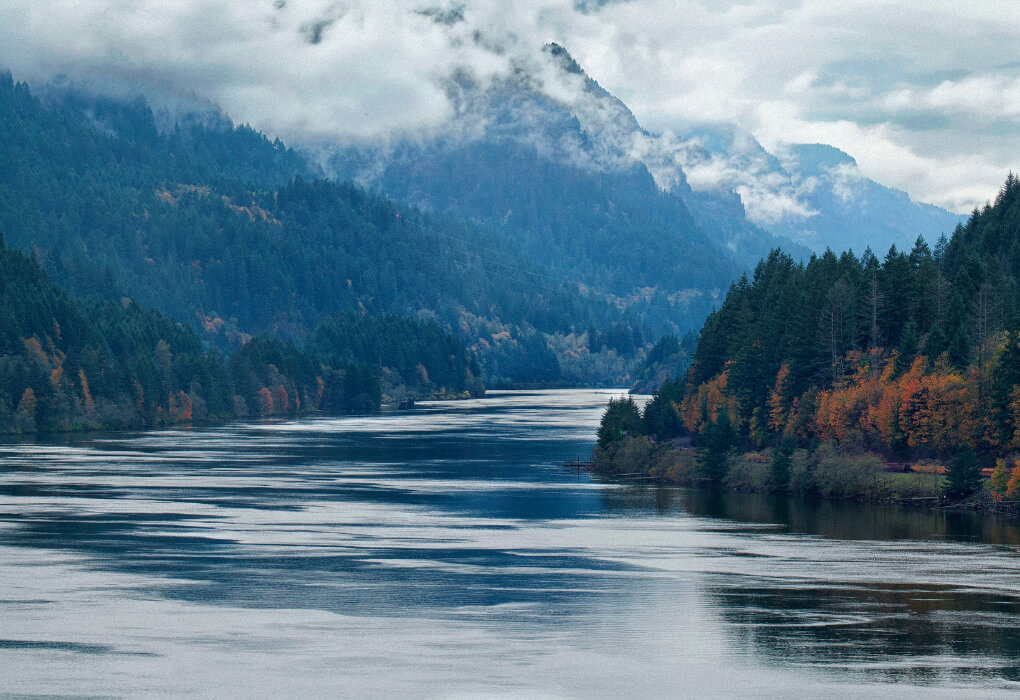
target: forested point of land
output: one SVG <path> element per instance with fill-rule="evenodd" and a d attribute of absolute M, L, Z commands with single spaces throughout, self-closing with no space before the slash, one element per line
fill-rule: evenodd
<path fill-rule="evenodd" d="M 4 246 L 0 237 L 0 434 L 154 427 L 240 418 L 296 415 L 311 412 L 338 413 L 378 410 L 385 388 L 396 398 L 483 393 L 476 361 L 459 340 L 434 323 L 393 316 L 343 315 L 328 319 L 313 334 L 313 341 L 301 346 L 287 340 L 256 336 L 228 356 L 204 343 L 193 329 L 128 299 L 74 298 L 55 287 L 35 259 Z"/>
<path fill-rule="evenodd" d="M 963 496 L 981 487 L 981 469 L 995 469 L 990 488 L 996 498 L 1016 498 L 1020 485 L 1020 180 L 1011 173 L 993 203 L 974 211 L 970 219 L 932 248 L 920 237 L 910 251 L 891 249 L 880 259 L 868 249 L 859 257 L 849 251 L 838 256 L 830 251 L 801 265 L 777 250 L 759 264 L 752 275 L 733 283 L 721 306 L 705 322 L 688 373 L 665 383 L 641 412 L 631 401 L 614 401 L 604 416 L 597 450 L 609 465 L 608 453 L 639 449 L 629 438 L 641 438 L 649 447 L 687 436 L 701 449 L 698 465 L 687 470 L 703 479 L 782 490 L 825 491 L 825 486 L 810 482 L 810 468 L 791 471 L 796 451 L 813 454 L 823 445 L 844 455 L 874 455 L 873 468 L 890 463 L 925 462 L 950 465 L 947 490 Z M 762 455 L 756 479 L 727 471 L 743 462 L 725 457 L 735 450 Z M 790 480 L 800 472 L 800 484 Z"/>

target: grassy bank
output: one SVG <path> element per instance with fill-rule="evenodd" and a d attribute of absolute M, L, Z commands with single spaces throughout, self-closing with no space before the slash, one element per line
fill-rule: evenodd
<path fill-rule="evenodd" d="M 668 484 L 695 486 L 714 486 L 725 489 L 767 493 L 788 493 L 803 497 L 845 500 L 906 503 L 934 507 L 948 506 L 945 478 L 931 470 L 927 472 L 890 473 L 879 456 L 863 451 L 852 451 L 838 448 L 831 443 L 823 443 L 813 450 L 799 449 L 784 454 L 772 449 L 753 452 L 731 452 L 723 457 L 719 465 L 710 467 L 702 453 L 689 447 L 677 448 L 667 443 L 656 442 L 645 436 L 633 436 L 595 447 L 592 454 L 592 471 L 599 475 L 617 478 L 651 480 Z M 970 498 L 952 506 L 1005 512 L 1012 510 L 1002 504 L 1002 495 L 995 492 L 992 483 L 986 481 L 983 487 Z"/>

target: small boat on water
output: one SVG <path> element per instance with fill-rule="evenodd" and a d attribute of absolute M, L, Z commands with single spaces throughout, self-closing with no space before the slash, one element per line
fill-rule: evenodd
<path fill-rule="evenodd" d="M 401 401 L 398 406 L 398 410 L 411 410 L 415 408 L 415 401 L 412 397 Z"/>

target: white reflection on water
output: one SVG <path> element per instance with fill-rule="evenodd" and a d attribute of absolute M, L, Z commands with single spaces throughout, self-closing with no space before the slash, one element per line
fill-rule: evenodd
<path fill-rule="evenodd" d="M 594 697 L 699 695 L 776 697 L 799 693 L 832 697 L 997 695 L 1017 688 L 1017 549 L 1014 545 L 918 538 L 840 539 L 791 532 L 782 522 L 735 520 L 694 513 L 683 492 L 665 492 L 677 501 L 666 507 L 648 505 L 662 491 L 597 483 L 562 469 L 561 462 L 587 451 L 608 392 L 516 392 L 482 400 L 425 405 L 420 412 L 110 437 L 75 445 L 0 445 L 0 692 L 9 694 L 263 696 L 329 695 Z"/>

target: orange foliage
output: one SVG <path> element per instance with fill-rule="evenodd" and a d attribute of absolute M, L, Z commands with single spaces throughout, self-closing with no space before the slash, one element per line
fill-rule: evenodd
<path fill-rule="evenodd" d="M 289 396 L 285 387 L 281 383 L 274 392 L 274 405 L 277 411 L 282 414 L 290 413 L 290 405 Z"/>
<path fill-rule="evenodd" d="M 84 370 L 79 369 L 79 376 L 83 395 L 85 403 L 86 414 L 91 418 L 95 418 L 96 408 Z"/>
<path fill-rule="evenodd" d="M 791 403 L 786 396 L 788 388 L 790 369 L 788 363 L 784 362 L 778 371 L 774 388 L 769 397 L 768 405 L 769 409 L 768 426 L 773 432 L 783 432 L 790 416 Z"/>
<path fill-rule="evenodd" d="M 941 454 L 949 452 L 960 439 L 963 424 L 969 410 L 966 383 L 959 374 L 951 373 L 942 375 L 933 374 L 922 377 L 914 390 L 904 397 L 904 408 L 902 412 L 901 423 L 910 447 L 928 447 Z"/>
<path fill-rule="evenodd" d="M 887 422 L 888 403 L 883 401 L 883 393 L 880 378 L 866 365 L 862 365 L 852 376 L 832 390 L 819 392 L 817 406 L 814 418 L 814 423 L 818 436 L 826 440 L 863 439 L 878 426 Z"/>
<path fill-rule="evenodd" d="M 902 376 L 895 377 L 895 357 L 883 360 L 877 353 L 860 362 L 855 373 L 829 390 L 819 391 L 813 408 L 804 406 L 802 397 L 789 401 L 784 395 L 789 369 L 785 364 L 778 373 L 775 388 L 768 399 L 770 430 L 802 438 L 817 437 L 825 440 L 860 441 L 885 449 L 904 444 L 938 454 L 950 453 L 960 441 L 981 439 L 987 442 L 995 439 L 989 421 L 979 410 L 979 383 L 976 377 L 964 378 L 943 363 L 937 363 L 933 370 L 926 370 L 927 358 L 919 356 Z M 708 383 L 699 388 L 698 394 L 685 400 L 685 424 L 697 423 L 699 401 L 706 400 L 713 387 Z M 1020 388 L 1010 409 L 1020 422 Z M 1020 429 L 1014 437 L 1014 446 L 1020 448 Z"/>
<path fill-rule="evenodd" d="M 47 365 L 49 364 L 49 359 L 42 347 L 40 342 L 36 337 L 32 337 L 24 340 L 23 342 L 27 355 L 34 360 Z"/>
<path fill-rule="evenodd" d="M 732 362 L 718 375 L 696 387 L 690 385 L 678 410 L 685 427 L 696 434 L 726 406 L 733 422 L 755 441 L 766 440 L 769 432 L 808 441 L 812 439 L 859 442 L 884 451 L 906 447 L 931 455 L 947 456 L 965 442 L 989 451 L 1020 450 L 1020 385 L 1009 396 L 1007 423 L 1013 432 L 1001 437 L 995 417 L 988 409 L 987 381 L 975 367 L 963 375 L 952 367 L 944 356 L 930 366 L 927 358 L 919 355 L 905 372 L 897 376 L 897 355 L 876 350 L 865 355 L 858 352 L 847 357 L 847 366 L 856 369 L 842 381 L 824 391 L 813 387 L 797 398 L 790 396 L 790 368 L 785 362 L 780 368 L 763 410 L 757 409 L 749 424 L 735 398 L 727 395 L 727 380 Z M 1020 488 L 1020 463 L 1009 475 L 1014 496 Z"/>
<path fill-rule="evenodd" d="M 1020 461 L 1011 469 L 1006 491 L 1006 497 L 1012 499 L 1020 495 Z"/>
<path fill-rule="evenodd" d="M 819 438 L 840 440 L 859 439 L 880 447 L 891 448 L 905 441 L 909 446 L 941 454 L 948 453 L 975 424 L 975 392 L 962 377 L 942 366 L 931 372 L 926 371 L 927 358 L 918 357 L 907 372 L 898 378 L 894 378 L 893 360 L 887 361 L 880 374 L 866 367 L 859 370 L 851 379 L 830 391 L 820 393 L 815 425 Z"/>
<path fill-rule="evenodd" d="M 680 410 L 681 418 L 689 431 L 698 432 L 703 428 L 706 422 L 715 421 L 721 408 L 725 406 L 733 424 L 739 424 L 740 419 L 736 400 L 726 395 L 726 390 L 730 363 L 727 363 L 727 368 L 711 380 L 699 386 L 698 391 L 695 395 L 689 395 L 684 398 Z"/>
<path fill-rule="evenodd" d="M 24 390 L 17 407 L 18 412 L 34 417 L 37 406 L 37 399 L 34 391 L 30 386 Z"/>
<path fill-rule="evenodd" d="M 182 391 L 178 391 L 170 394 L 169 398 L 168 415 L 170 421 L 174 423 L 187 423 L 192 421 L 193 417 L 193 404 L 189 395 Z"/>
<path fill-rule="evenodd" d="M 257 396 L 259 403 L 262 415 L 269 416 L 274 415 L 274 403 L 272 394 L 268 388 L 264 387 L 257 392 Z"/>

